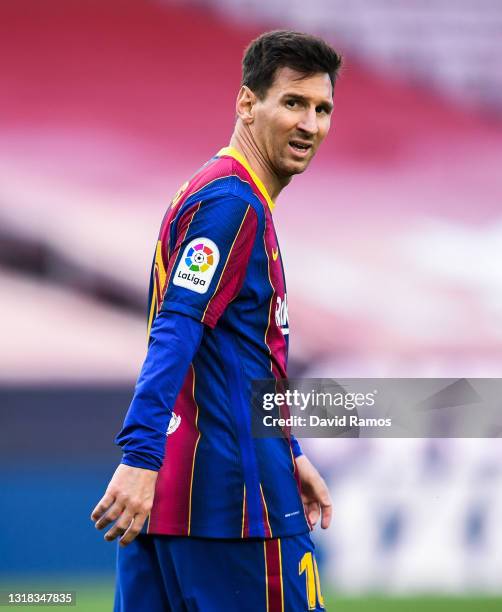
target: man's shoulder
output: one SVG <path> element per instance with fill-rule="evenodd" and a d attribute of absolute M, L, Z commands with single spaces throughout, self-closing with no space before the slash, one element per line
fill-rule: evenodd
<path fill-rule="evenodd" d="M 203 203 L 205 208 L 209 204 L 229 202 L 228 204 L 237 208 L 252 206 L 260 220 L 264 217 L 263 205 L 253 190 L 250 184 L 241 177 L 237 170 L 237 165 L 232 158 L 224 157 L 215 157 L 210 160 L 192 176 L 186 185 L 186 190 L 184 196 L 185 208 Z"/>

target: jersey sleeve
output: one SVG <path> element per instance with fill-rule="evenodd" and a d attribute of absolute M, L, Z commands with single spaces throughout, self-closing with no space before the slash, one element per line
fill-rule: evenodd
<path fill-rule="evenodd" d="M 249 259 L 255 242 L 258 222 L 257 214 L 252 205 L 233 195 L 228 195 L 195 204 L 184 211 L 177 223 L 174 248 L 170 254 L 167 273 L 168 281 L 162 304 L 162 311 L 178 312 L 192 317 L 213 328 L 229 303 L 237 296 L 243 284 Z"/>
<path fill-rule="evenodd" d="M 167 431 L 172 414 L 173 407 L 191 362 L 200 344 L 203 333 L 203 325 L 189 317 L 174 313 L 159 313 L 153 324 L 146 358 L 136 385 L 134 396 L 124 421 L 123 427 L 115 439 L 115 443 L 124 449 L 122 463 L 134 467 L 139 467 L 156 471 L 160 470 L 164 457 Z"/>

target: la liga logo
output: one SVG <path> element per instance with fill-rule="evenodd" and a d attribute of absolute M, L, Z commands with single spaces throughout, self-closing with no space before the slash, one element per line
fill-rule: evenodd
<path fill-rule="evenodd" d="M 214 263 L 213 250 L 202 242 L 190 248 L 185 259 L 185 263 L 191 271 L 198 272 L 206 272 Z"/>
<path fill-rule="evenodd" d="M 218 264 L 219 260 L 219 250 L 216 244 L 208 238 L 200 237 L 190 241 L 185 248 L 174 274 L 173 284 L 201 294 L 205 293 L 208 289 Z"/>

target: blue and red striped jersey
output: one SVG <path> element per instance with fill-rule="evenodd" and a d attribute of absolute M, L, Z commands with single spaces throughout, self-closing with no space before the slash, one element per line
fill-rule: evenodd
<path fill-rule="evenodd" d="M 158 476 L 154 502 L 147 528 L 147 533 L 232 538 L 259 537 L 281 537 L 309 531 L 300 496 L 294 448 L 288 437 L 259 439 L 251 436 L 251 384 L 254 379 L 286 378 L 289 332 L 286 289 L 282 260 L 272 217 L 273 203 L 264 186 L 243 157 L 233 148 L 224 148 L 203 166 L 176 194 L 162 222 L 152 269 L 149 304 L 148 333 L 159 314 L 175 313 L 190 317 L 204 324 L 202 336 L 172 410 L 163 463 Z"/>

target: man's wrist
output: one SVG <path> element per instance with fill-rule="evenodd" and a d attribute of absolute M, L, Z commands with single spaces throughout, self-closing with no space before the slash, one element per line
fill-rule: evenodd
<path fill-rule="evenodd" d="M 156 461 L 139 453 L 130 451 L 131 452 L 124 452 L 121 462 L 121 464 L 127 465 L 131 467 L 146 469 L 158 472 L 160 467 Z"/>

